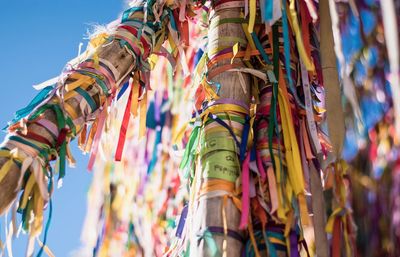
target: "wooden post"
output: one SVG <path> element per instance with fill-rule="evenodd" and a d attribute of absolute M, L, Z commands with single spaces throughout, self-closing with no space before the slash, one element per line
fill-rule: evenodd
<path fill-rule="evenodd" d="M 320 28 L 320 37 L 321 63 L 324 81 L 326 106 L 328 123 L 329 135 L 332 141 L 333 147 L 337 158 L 340 158 L 343 145 L 345 131 L 344 124 L 344 116 L 341 101 L 341 92 L 336 63 L 336 58 L 334 50 L 334 42 L 332 30 L 332 25 L 329 8 L 329 0 L 322 0 L 319 6 Z M 313 164 L 311 164 L 310 176 L 312 199 L 312 204 L 316 253 L 318 257 L 329 257 L 329 246 L 325 230 L 326 220 L 325 205 L 322 186 L 321 182 L 320 171 L 316 170 Z"/>
<path fill-rule="evenodd" d="M 120 77 L 116 77 L 116 81 L 120 80 L 123 76 L 126 76 L 134 61 L 134 57 L 127 52 L 126 48 L 120 46 L 119 41 L 114 41 L 113 43 L 100 48 L 98 53 L 99 58 L 107 60 L 118 70 Z M 12 164 L 11 168 L 0 183 L 0 215 L 6 211 L 14 201 L 20 189 L 22 177 L 21 171 L 16 164 Z M 27 124 L 27 130 L 44 137 L 51 142 L 52 146 L 55 147 L 56 139 L 44 128 L 35 124 Z M 56 123 L 56 119 L 54 111 L 47 109 L 39 119 L 48 120 Z M 78 107 L 80 103 L 75 98 L 71 98 L 65 102 L 67 102 L 78 112 L 80 117 L 83 115 Z M 91 91 L 92 97 L 95 99 L 99 99 L 98 95 L 99 93 L 97 86 L 93 85 L 95 87 Z M 1 145 L 7 147 L 11 150 L 17 147 L 10 145 L 7 139 Z M 4 163 L 9 159 L 4 157 L 0 157 L 0 167 L 3 167 Z M 72 81 L 71 80 L 67 80 L 65 84 Z M 35 155 L 30 157 L 37 157 L 37 151 Z M 54 96 L 53 99 L 58 98 L 58 96 Z M 83 123 L 79 125 L 83 126 Z"/>
<path fill-rule="evenodd" d="M 210 256 L 209 250 L 207 245 L 206 240 L 201 240 L 197 245 L 199 232 L 208 227 L 213 226 L 222 228 L 224 224 L 221 211 L 223 207 L 223 197 L 213 197 L 215 198 L 204 199 L 200 200 L 194 215 L 194 222 L 191 237 L 191 243 L 190 256 Z M 251 94 L 249 76 L 243 75 L 246 84 L 243 89 L 237 72 L 223 72 L 213 77 L 212 81 L 217 82 L 221 84 L 220 94 L 220 98 L 224 98 L 228 99 L 237 100 L 249 105 Z M 218 40 L 228 37 L 237 37 L 245 40 L 245 35 L 241 24 L 225 23 L 210 29 L 208 32 L 208 51 L 212 50 L 222 46 L 224 48 L 231 47 L 237 43 L 233 41 L 227 42 L 228 41 Z M 241 242 L 231 237 L 226 237 L 222 234 L 213 234 L 213 237 L 220 252 L 223 257 L 237 257 L 241 256 L 242 244 Z M 239 230 L 239 226 L 241 213 L 234 204 L 231 198 L 228 198 L 225 207 L 227 225 L 228 229 L 243 235 L 243 232 Z M 233 8 L 214 12 L 216 13 L 209 20 L 214 21 L 230 18 L 236 18 L 240 17 L 240 8 Z M 230 63 L 230 60 L 222 60 L 214 68 L 210 70 L 210 74 L 216 68 Z M 235 58 L 234 63 L 241 63 L 241 60 Z"/>
<path fill-rule="evenodd" d="M 332 24 L 330 15 L 329 2 L 331 0 L 324 0 L 320 2 L 319 10 L 320 26 L 320 37 L 321 63 L 324 81 L 328 126 L 330 139 L 333 145 L 335 154 L 340 158 L 343 145 L 345 131 L 344 122 L 344 115 L 341 103 L 342 94 L 341 91 L 336 64 L 336 56 L 334 50 L 334 40 L 332 32 Z"/>
<path fill-rule="evenodd" d="M 312 197 L 313 224 L 314 228 L 314 233 L 316 252 L 317 256 L 325 257 L 329 257 L 329 246 L 326 233 L 325 231 L 326 221 L 325 206 L 323 190 L 321 182 L 320 171 L 316 170 L 312 163 L 310 166 L 310 185 Z"/>

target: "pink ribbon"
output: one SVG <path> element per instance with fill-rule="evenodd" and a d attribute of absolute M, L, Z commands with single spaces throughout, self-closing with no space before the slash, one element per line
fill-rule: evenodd
<path fill-rule="evenodd" d="M 91 150 L 88 166 L 89 167 L 87 167 L 89 171 L 92 171 L 95 160 L 97 155 L 98 149 L 99 144 L 101 136 L 103 129 L 105 123 L 107 110 L 107 106 L 104 106 L 103 109 L 100 114 L 98 122 L 97 131 L 96 131 L 93 143 Z"/>
<path fill-rule="evenodd" d="M 245 229 L 247 226 L 250 207 L 250 175 L 249 166 L 250 158 L 250 154 L 248 154 L 245 159 L 242 166 L 242 211 L 240 225 L 240 229 Z"/>
<path fill-rule="evenodd" d="M 265 181 L 266 177 L 266 173 L 264 168 L 263 165 L 261 158 L 260 153 L 259 151 L 256 151 L 256 159 L 257 167 L 259 171 L 262 181 Z"/>

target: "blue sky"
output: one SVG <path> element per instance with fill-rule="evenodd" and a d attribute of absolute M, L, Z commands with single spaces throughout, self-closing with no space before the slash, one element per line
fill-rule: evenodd
<path fill-rule="evenodd" d="M 83 42 L 86 46 L 87 41 L 83 40 L 89 27 L 94 24 L 105 24 L 115 19 L 124 8 L 123 0 L 32 0 L 6 1 L 2 0 L 0 4 L 0 122 L 1 128 L 9 121 L 16 110 L 23 107 L 33 98 L 36 92 L 31 86 L 58 75 L 66 62 L 77 55 L 79 42 Z M 78 163 L 76 169 L 69 168 L 62 188 L 55 191 L 53 198 L 53 219 L 50 227 L 48 245 L 57 257 L 70 256 L 70 252 L 80 247 L 80 231 L 86 210 L 86 195 L 92 175 L 86 171 L 87 158 L 80 153 L 74 144 L 73 151 Z M 27 237 L 23 235 L 14 241 L 14 256 L 24 256 Z M 4 231 L 3 220 L 2 216 L 0 229 Z M 0 139 L 4 138 L 5 134 L 3 132 Z M 0 236 L 4 238 L 3 231 Z"/>

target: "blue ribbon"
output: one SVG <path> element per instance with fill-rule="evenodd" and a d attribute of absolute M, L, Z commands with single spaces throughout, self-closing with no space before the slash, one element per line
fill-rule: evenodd
<path fill-rule="evenodd" d="M 265 22 L 271 21 L 273 16 L 273 0 L 262 0 L 260 1 L 261 9 L 261 13 L 262 21 Z"/>

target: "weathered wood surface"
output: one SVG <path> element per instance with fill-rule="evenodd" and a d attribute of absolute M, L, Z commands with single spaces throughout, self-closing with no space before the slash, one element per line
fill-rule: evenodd
<path fill-rule="evenodd" d="M 196 239 L 196 232 L 208 226 L 212 226 L 223 227 L 223 220 L 221 212 L 223 204 L 223 197 L 215 197 L 215 198 L 200 200 L 194 220 L 197 221 L 193 230 L 192 241 L 191 256 L 200 256 L 209 257 L 210 255 L 206 243 L 202 239 L 199 245 L 195 245 Z M 251 95 L 250 81 L 248 75 L 243 75 L 246 82 L 246 91 L 245 93 L 240 83 L 238 72 L 222 72 L 211 80 L 221 83 L 220 97 L 238 100 L 243 102 L 249 104 Z M 239 37 L 245 39 L 245 35 L 243 30 L 241 24 L 228 24 L 223 24 L 208 32 L 209 50 L 214 49 L 218 46 L 224 45 L 224 47 L 232 46 L 237 42 L 221 42 L 215 39 L 226 37 Z M 235 231 L 243 235 L 245 232 L 238 230 L 239 226 L 241 213 L 234 204 L 230 197 L 228 198 L 226 208 L 225 206 L 228 229 Z M 241 256 L 241 251 L 243 244 L 236 240 L 230 237 L 226 237 L 226 241 L 227 245 L 224 257 L 237 257 Z M 224 10 L 215 13 L 210 19 L 216 19 L 235 18 L 240 17 L 240 8 Z M 223 247 L 225 236 L 214 234 L 213 236 L 221 254 L 224 254 Z M 225 60 L 218 63 L 217 67 L 227 64 L 229 64 L 230 60 Z M 233 61 L 240 63 L 240 58 Z"/>
<path fill-rule="evenodd" d="M 332 25 L 329 8 L 329 0 L 322 0 L 319 5 L 320 31 L 324 31 L 320 35 L 321 64 L 323 74 L 326 99 L 327 118 L 328 122 L 329 135 L 332 141 L 336 157 L 340 158 L 345 133 L 344 122 L 344 116 L 341 104 L 341 92 L 336 63 L 336 56 L 334 50 L 334 45 L 332 29 Z M 325 204 L 321 179 L 320 172 L 316 170 L 311 163 L 310 177 L 312 200 L 313 221 L 316 250 L 317 257 L 329 257 L 329 245 L 325 229 L 326 223 Z"/>

